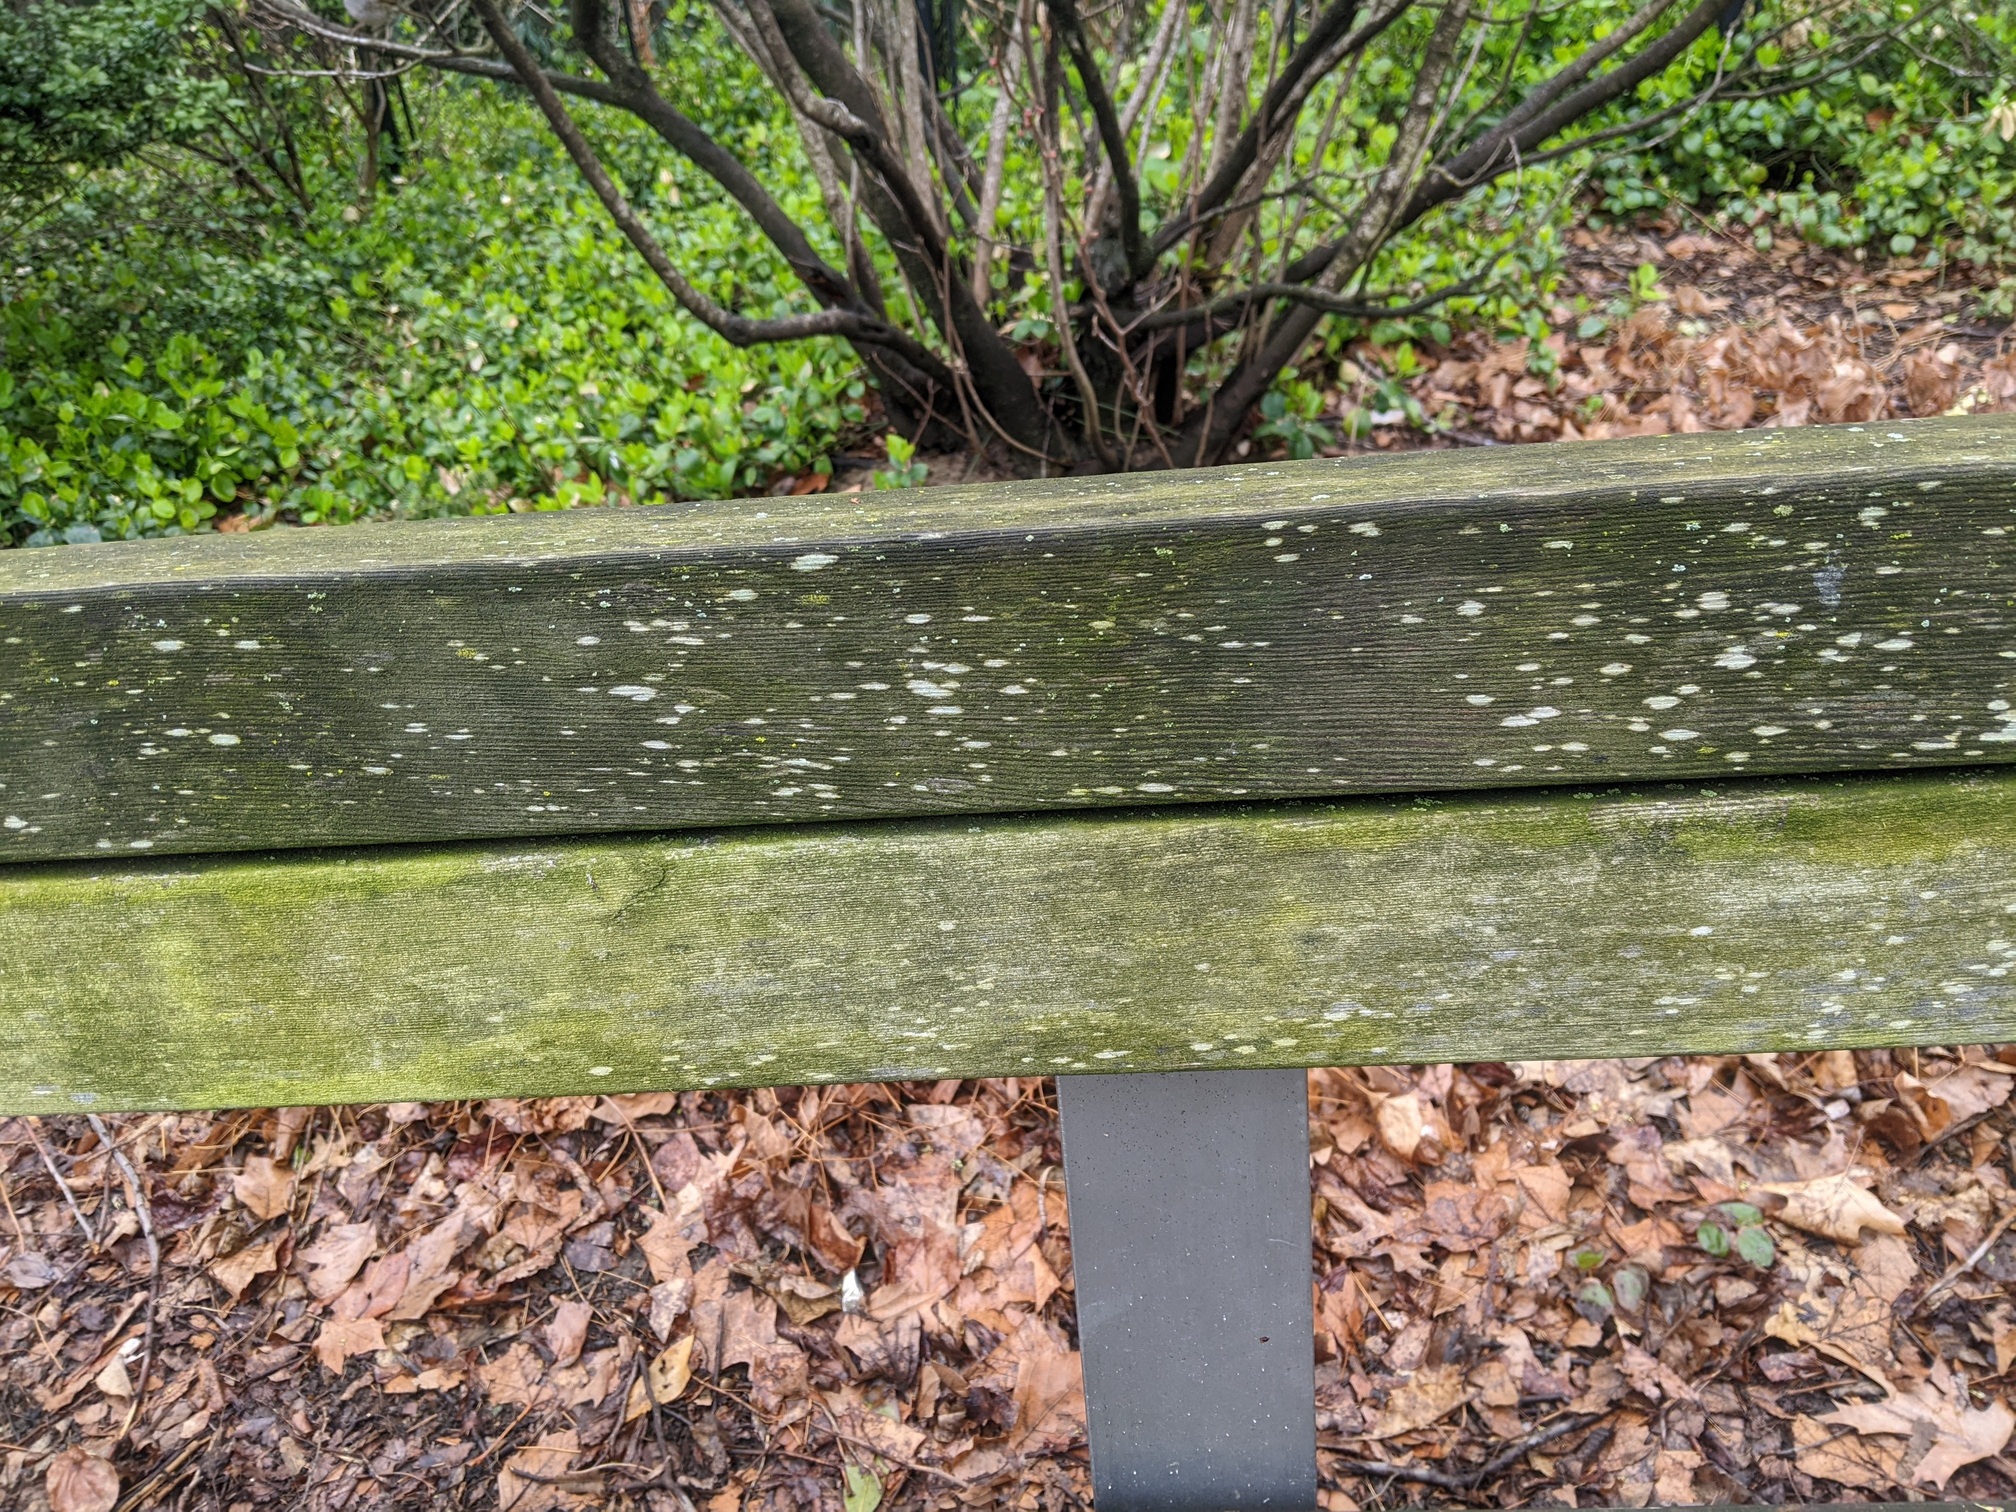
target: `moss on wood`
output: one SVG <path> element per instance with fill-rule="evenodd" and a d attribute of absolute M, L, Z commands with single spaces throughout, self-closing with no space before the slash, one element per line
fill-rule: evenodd
<path fill-rule="evenodd" d="M 1557 792 L 1065 817 L 943 820 L 530 844 L 0 867 L 0 1111 L 258 1105 L 1100 1070 L 1547 1058 L 2016 1039 L 2016 776 L 1984 772 L 1594 793 Z"/>

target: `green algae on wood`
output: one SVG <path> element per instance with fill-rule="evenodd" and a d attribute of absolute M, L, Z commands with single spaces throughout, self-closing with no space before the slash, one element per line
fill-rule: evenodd
<path fill-rule="evenodd" d="M 2016 756 L 2016 421 L 1990 417 L 1405 456 L 824 499 L 784 499 L 118 544 L 0 554 L 0 860 L 580 833 L 771 822 L 2001 762 Z"/>
<path fill-rule="evenodd" d="M 0 868 L 0 1112 L 260 1105 L 1078 1071 L 1580 1057 L 1993 1041 L 2016 1037 L 2016 774 L 1989 772 L 1487 796 L 747 830 L 725 834 Z"/>

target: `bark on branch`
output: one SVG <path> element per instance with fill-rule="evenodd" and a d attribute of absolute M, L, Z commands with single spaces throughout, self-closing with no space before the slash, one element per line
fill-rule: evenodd
<path fill-rule="evenodd" d="M 503 16 L 494 0 L 471 0 L 476 12 L 501 54 L 532 97 L 577 168 L 618 227 L 662 283 L 687 312 L 737 347 L 831 335 L 877 343 L 898 335 L 892 328 L 847 309 L 829 309 L 786 317 L 753 319 L 729 310 L 692 285 L 676 267 L 611 178 L 560 99 L 552 83 Z"/>
<path fill-rule="evenodd" d="M 1075 0 L 1045 0 L 1056 19 L 1094 116 L 1119 199 L 1120 237 L 1130 283 L 1147 272 L 1155 257 L 1143 238 L 1139 187 L 1127 143 L 1127 134 L 1095 58 Z M 1091 227 L 1087 232 L 1097 235 L 1098 227 Z M 1109 290 L 1118 295 L 1125 290 Z"/>

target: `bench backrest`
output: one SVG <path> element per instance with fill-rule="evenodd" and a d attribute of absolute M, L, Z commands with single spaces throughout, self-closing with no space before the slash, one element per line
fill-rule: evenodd
<path fill-rule="evenodd" d="M 1654 1053 L 2016 1038 L 2003 937 L 2016 931 L 2016 722 L 2016 423 L 1993 417 L 1260 466 L 1205 473 L 205 537 L 0 556 L 0 862 L 0 1110 L 204 1106 L 1027 1072 Z"/>

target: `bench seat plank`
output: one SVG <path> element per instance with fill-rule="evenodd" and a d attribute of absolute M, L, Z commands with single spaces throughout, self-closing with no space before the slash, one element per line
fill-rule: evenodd
<path fill-rule="evenodd" d="M 2016 1040 L 2016 774 L 1991 772 L 1576 792 L 749 830 L 714 835 L 0 867 L 0 1112 L 440 1099 L 840 1080 L 1743 1051 Z"/>
<path fill-rule="evenodd" d="M 1257 466 L 1195 473 L 207 537 L 0 554 L 0 861 L 600 832 L 790 821 L 2001 762 L 2016 755 L 2016 422 L 1986 417 Z"/>

